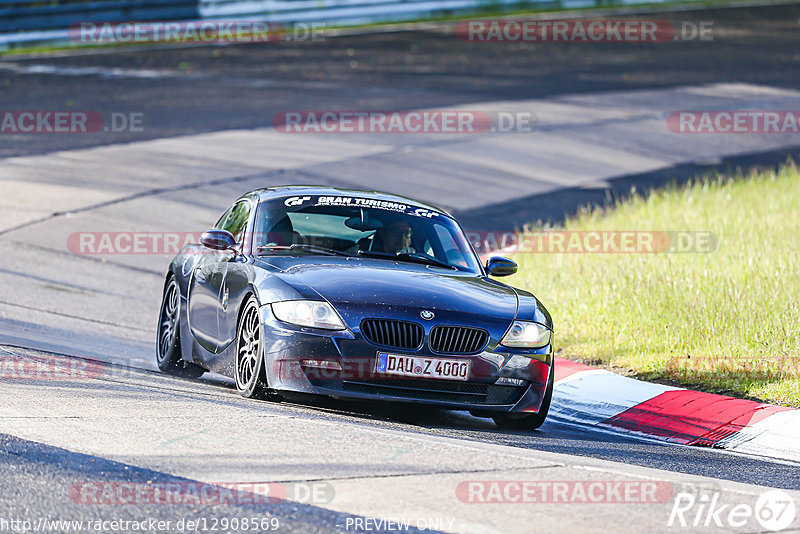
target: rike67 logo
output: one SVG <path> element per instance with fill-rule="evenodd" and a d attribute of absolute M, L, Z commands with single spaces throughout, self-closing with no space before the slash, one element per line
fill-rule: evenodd
<path fill-rule="evenodd" d="M 776 532 L 790 528 L 796 517 L 796 506 L 793 498 L 787 492 L 777 489 L 773 489 L 762 493 L 753 505 L 746 503 L 732 501 L 729 493 L 724 496 L 720 491 L 706 492 L 681 492 L 676 494 L 668 522 L 669 527 L 687 528 L 692 530 L 711 527 L 730 529 L 741 529 L 749 531 L 763 529 Z"/>

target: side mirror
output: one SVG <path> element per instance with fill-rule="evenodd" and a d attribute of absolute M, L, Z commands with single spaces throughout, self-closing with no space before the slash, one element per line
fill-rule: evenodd
<path fill-rule="evenodd" d="M 200 243 L 204 246 L 216 250 L 225 250 L 234 248 L 236 244 L 234 237 L 228 230 L 212 229 L 203 233 L 200 238 Z"/>
<path fill-rule="evenodd" d="M 508 276 L 516 273 L 518 269 L 518 265 L 513 261 L 507 258 L 501 257 L 492 257 L 486 261 L 486 269 L 489 274 L 493 276 Z"/>

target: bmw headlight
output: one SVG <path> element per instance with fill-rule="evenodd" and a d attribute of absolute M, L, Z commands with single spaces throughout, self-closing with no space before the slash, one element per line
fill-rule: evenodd
<path fill-rule="evenodd" d="M 522 348 L 540 348 L 545 346 L 550 343 L 551 335 L 551 331 L 545 326 L 539 323 L 522 321 L 515 321 L 511 327 L 501 340 L 500 344 L 507 347 Z"/>
<path fill-rule="evenodd" d="M 331 305 L 322 301 L 316 301 L 297 300 L 293 301 L 284 301 L 272 303 L 271 305 L 273 313 L 278 320 L 300 326 L 322 329 L 339 330 L 345 329 L 345 325 Z"/>

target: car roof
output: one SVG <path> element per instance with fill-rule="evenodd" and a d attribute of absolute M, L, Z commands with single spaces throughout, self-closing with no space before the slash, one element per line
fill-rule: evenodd
<path fill-rule="evenodd" d="M 337 188 L 328 186 L 305 185 L 287 185 L 283 186 L 274 186 L 251 191 L 241 197 L 257 196 L 259 201 L 275 198 L 282 198 L 291 196 L 302 195 L 360 196 L 359 197 L 402 203 L 411 204 L 438 212 L 452 218 L 451 214 L 442 208 L 410 198 L 373 190 L 364 190 Z"/>

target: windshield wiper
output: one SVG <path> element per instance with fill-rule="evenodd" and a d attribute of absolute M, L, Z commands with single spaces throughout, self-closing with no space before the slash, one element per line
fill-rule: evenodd
<path fill-rule="evenodd" d="M 357 254 L 369 257 L 383 258 L 395 260 L 400 260 L 437 266 L 454 270 L 458 269 L 454 266 L 419 253 L 392 253 L 363 250 L 359 250 Z"/>
<path fill-rule="evenodd" d="M 257 252 L 259 253 L 277 250 L 300 250 L 312 253 L 334 256 L 343 256 L 352 257 L 352 254 L 342 251 L 314 245 L 302 244 L 294 244 L 289 246 L 271 245 L 263 245 L 257 247 Z"/>

